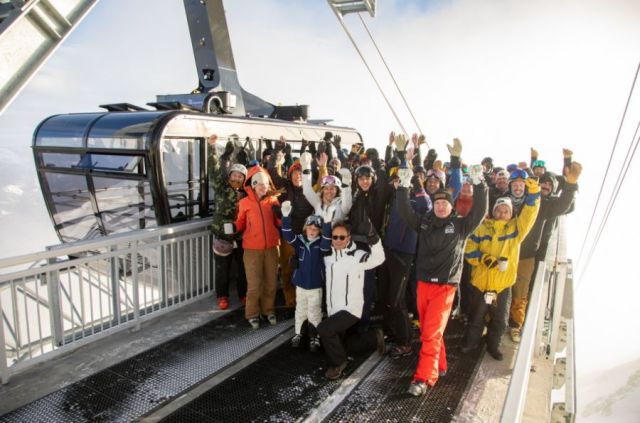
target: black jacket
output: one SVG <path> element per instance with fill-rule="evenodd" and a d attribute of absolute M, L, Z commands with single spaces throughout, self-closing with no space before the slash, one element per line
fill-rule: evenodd
<path fill-rule="evenodd" d="M 409 201 L 408 190 L 404 188 L 397 188 L 397 205 L 400 216 L 404 218 L 411 227 L 418 231 L 418 249 L 416 257 L 416 276 L 419 281 L 438 283 L 446 283 L 459 284 L 462 272 L 464 248 L 466 239 L 482 221 L 487 211 L 488 198 L 486 185 L 482 182 L 474 186 L 473 207 L 470 213 L 465 217 L 461 217 L 453 212 L 448 218 L 442 219 L 436 217 L 433 211 L 425 215 L 416 214 L 411 208 Z"/>

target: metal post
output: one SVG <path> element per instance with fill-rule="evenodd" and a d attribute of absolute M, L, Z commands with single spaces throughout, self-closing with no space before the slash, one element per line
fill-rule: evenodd
<path fill-rule="evenodd" d="M 137 260 L 138 256 L 137 247 L 138 243 L 134 242 L 135 247 L 133 252 L 131 253 L 132 279 L 133 299 L 135 330 L 139 330 L 141 326 L 140 317 L 139 287 L 138 272 L 138 267 Z"/>
<path fill-rule="evenodd" d="M 4 313 L 0 302 L 0 378 L 2 384 L 7 384 L 9 381 L 9 373 L 7 363 L 6 347 L 6 343 L 4 333 L 4 323 L 1 318 Z"/>
<path fill-rule="evenodd" d="M 566 263 L 559 263 L 558 268 L 558 277 L 556 280 L 556 285 L 554 290 L 553 307 L 550 331 L 550 350 L 549 355 L 553 360 L 555 357 L 556 351 L 558 344 L 559 329 L 561 321 L 563 298 L 564 297 L 566 274 Z"/>
<path fill-rule="evenodd" d="M 113 313 L 112 327 L 117 326 L 120 322 L 120 306 L 119 283 L 119 269 L 118 260 L 117 256 L 112 256 L 110 260 L 111 288 L 112 292 L 111 298 Z M 108 248 L 110 252 L 117 250 L 117 246 L 112 245 Z"/>
<path fill-rule="evenodd" d="M 63 343 L 63 319 L 60 304 L 60 293 L 59 289 L 60 283 L 59 274 L 58 270 L 52 270 L 48 272 L 47 280 L 48 278 L 47 288 L 49 300 L 49 310 L 51 326 L 51 333 L 54 346 L 61 346 Z M 48 264 L 51 265 L 56 264 L 57 258 L 53 257 L 48 259 Z"/>
<path fill-rule="evenodd" d="M 167 298 L 168 293 L 167 289 L 166 264 L 166 248 L 161 243 L 159 247 L 160 251 L 160 263 L 159 268 L 160 272 L 160 288 L 161 292 L 160 307 L 164 304 L 168 307 Z M 161 242 L 163 238 L 161 235 L 158 239 L 159 242 Z"/>

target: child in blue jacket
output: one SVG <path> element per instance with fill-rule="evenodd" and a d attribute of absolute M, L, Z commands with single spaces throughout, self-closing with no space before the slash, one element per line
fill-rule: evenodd
<path fill-rule="evenodd" d="M 322 308 L 323 288 L 325 275 L 323 258 L 325 253 L 331 249 L 331 239 L 322 236 L 323 224 L 328 226 L 330 234 L 331 218 L 336 207 L 331 206 L 324 214 L 329 218 L 324 221 L 322 216 L 312 215 L 307 218 L 303 227 L 302 235 L 295 235 L 291 228 L 291 202 L 285 201 L 281 205 L 282 215 L 282 236 L 294 248 L 296 253 L 297 265 L 292 278 L 292 282 L 296 287 L 295 334 L 291 341 L 291 345 L 296 348 L 300 346 L 302 338 L 301 331 L 304 321 L 308 319 L 309 327 L 309 348 L 313 353 L 320 348 L 320 340 L 316 330 L 322 319 Z"/>

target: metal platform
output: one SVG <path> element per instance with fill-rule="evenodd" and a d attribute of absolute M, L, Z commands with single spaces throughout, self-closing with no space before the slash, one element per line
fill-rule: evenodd
<path fill-rule="evenodd" d="M 293 349 L 288 342 L 292 321 L 283 319 L 274 327 L 265 324 L 257 331 L 251 330 L 243 318 L 242 310 L 235 310 L 198 328 L 71 385 L 65 387 L 1 417 L 0 422 L 60 422 L 157 420 L 159 415 L 165 422 L 236 421 L 299 421 L 303 419 L 333 421 L 451 421 L 466 388 L 471 379 L 480 354 L 461 356 L 455 352 L 462 336 L 462 324 L 451 320 L 445 335 L 448 349 L 449 371 L 425 397 L 413 398 L 405 394 L 416 364 L 419 341 L 414 344 L 416 355 L 398 360 L 365 355 L 354 356 L 346 370 L 346 379 L 330 382 L 323 377 L 328 364 L 323 352 L 311 353 L 305 348 Z"/>
<path fill-rule="evenodd" d="M 326 421 L 333 422 L 369 421 L 378 422 L 447 422 L 453 419 L 468 385 L 471 381 L 481 354 L 480 350 L 464 355 L 457 352 L 462 340 L 464 327 L 462 323 L 456 320 L 450 320 L 445 333 L 445 342 L 447 349 L 448 370 L 446 376 L 440 378 L 435 387 L 422 397 L 412 397 L 405 393 L 415 372 L 420 342 L 414 343 L 415 354 L 408 357 L 396 359 L 386 357 L 371 373 L 329 417 Z"/>
<path fill-rule="evenodd" d="M 0 422 L 77 422 L 92 421 L 127 422 L 141 417 L 221 370 L 290 328 L 292 320 L 283 320 L 276 326 L 265 325 L 259 330 L 253 331 L 243 318 L 243 310 L 236 310 L 194 330 L 133 357 L 94 375 L 59 390 L 29 404 L 0 417 Z"/>

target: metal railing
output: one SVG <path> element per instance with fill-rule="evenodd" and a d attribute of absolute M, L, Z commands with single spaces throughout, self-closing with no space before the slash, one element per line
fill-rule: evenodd
<path fill-rule="evenodd" d="M 211 253 L 210 218 L 197 221 L 132 232 L 57 246 L 47 251 L 0 260 L 0 375 L 3 383 L 7 383 L 11 375 L 39 362 L 68 351 L 111 333 L 129 328 L 138 329 L 142 321 L 212 294 L 213 282 L 213 263 Z"/>
<path fill-rule="evenodd" d="M 530 299 L 527 315 L 510 382 L 500 418 L 501 422 L 516 423 L 521 421 L 526 402 L 529 376 L 534 358 L 553 360 L 554 365 L 554 377 L 553 386 L 554 390 L 564 390 L 564 402 L 550 404 L 552 422 L 574 422 L 576 411 L 576 403 L 575 355 L 573 301 L 573 282 L 571 261 L 567 259 L 564 232 L 564 219 L 560 218 L 558 230 L 550 242 L 551 253 L 547 256 L 553 259 L 539 263 Z"/>

